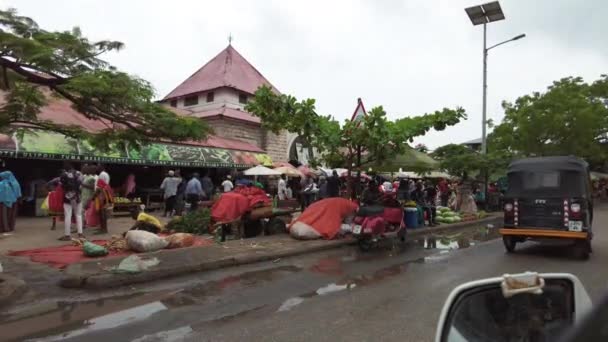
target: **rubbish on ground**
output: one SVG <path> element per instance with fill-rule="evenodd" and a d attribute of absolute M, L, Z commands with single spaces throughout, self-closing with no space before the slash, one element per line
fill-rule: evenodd
<path fill-rule="evenodd" d="M 3 271 L 3 268 L 1 262 L 0 264 L 0 273 L 4 272 Z"/>
<path fill-rule="evenodd" d="M 168 242 L 167 249 L 189 247 L 193 245 L 195 240 L 194 235 L 187 233 L 175 233 L 164 238 Z"/>
<path fill-rule="evenodd" d="M 278 259 L 273 260 L 273 263 L 277 263 L 281 261 L 281 258 L 276 258 Z"/>
<path fill-rule="evenodd" d="M 130 230 L 126 235 L 127 244 L 131 250 L 138 252 L 151 252 L 165 248 L 169 243 L 164 239 L 155 234 L 146 231 L 138 230 Z"/>
<path fill-rule="evenodd" d="M 112 269 L 112 272 L 117 273 L 139 273 L 159 264 L 160 262 L 157 258 L 143 259 L 136 255 L 130 255 L 122 260 L 118 266 Z"/>
<path fill-rule="evenodd" d="M 85 255 L 91 257 L 95 257 L 104 256 L 108 254 L 108 250 L 104 247 L 87 241 L 85 241 L 82 248 Z"/>
<path fill-rule="evenodd" d="M 72 238 L 71 240 L 71 244 L 74 246 L 83 246 L 86 241 L 87 243 L 87 239 L 85 238 Z"/>
<path fill-rule="evenodd" d="M 106 245 L 106 248 L 111 251 L 128 251 L 129 249 L 126 238 L 116 235 L 112 235 L 112 236 Z"/>

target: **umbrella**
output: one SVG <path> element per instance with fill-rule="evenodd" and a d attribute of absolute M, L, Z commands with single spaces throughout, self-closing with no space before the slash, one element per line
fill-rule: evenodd
<path fill-rule="evenodd" d="M 292 177 L 302 177 L 303 175 L 301 172 L 292 166 L 293 167 L 281 166 L 283 167 L 278 167 L 273 170 L 276 171 L 287 176 Z"/>
<path fill-rule="evenodd" d="M 317 176 L 311 169 L 307 167 L 302 165 L 297 168 L 298 172 L 299 170 L 301 174 L 311 177 L 317 177 Z"/>
<path fill-rule="evenodd" d="M 265 176 L 280 175 L 281 173 L 269 168 L 259 165 L 252 168 L 248 169 L 244 171 L 244 174 L 248 176 Z"/>
<path fill-rule="evenodd" d="M 363 172 L 362 172 L 360 176 L 362 180 L 368 180 L 368 181 L 372 179 L 370 176 Z M 340 176 L 341 177 L 347 177 L 348 175 L 348 171 L 344 171 L 346 172 L 341 173 Z M 357 173 L 356 171 L 351 171 L 351 177 L 356 177 Z"/>

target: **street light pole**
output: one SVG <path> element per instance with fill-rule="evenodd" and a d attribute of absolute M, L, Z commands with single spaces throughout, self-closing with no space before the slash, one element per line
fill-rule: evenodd
<path fill-rule="evenodd" d="M 481 153 L 486 155 L 487 151 L 486 133 L 487 113 L 487 58 L 488 54 L 487 43 L 487 25 L 485 22 L 483 25 L 483 84 L 482 88 L 483 93 L 482 98 L 482 136 Z"/>

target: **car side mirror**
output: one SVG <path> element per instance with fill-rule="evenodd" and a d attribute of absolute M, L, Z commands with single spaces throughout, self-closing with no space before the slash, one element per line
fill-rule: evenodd
<path fill-rule="evenodd" d="M 463 284 L 454 289 L 446 300 L 439 319 L 435 342 L 487 341 L 553 341 L 591 310 L 591 301 L 584 287 L 576 276 L 564 273 L 554 273 L 542 274 L 527 272 L 517 274 L 479 280 Z"/>

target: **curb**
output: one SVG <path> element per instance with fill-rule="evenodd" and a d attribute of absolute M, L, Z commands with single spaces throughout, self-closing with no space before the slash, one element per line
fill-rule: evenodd
<path fill-rule="evenodd" d="M 146 282 L 178 276 L 190 273 L 213 270 L 255 263 L 328 250 L 356 244 L 356 239 L 349 238 L 345 239 L 328 241 L 324 244 L 312 245 L 303 245 L 297 248 L 283 251 L 271 251 L 260 254 L 238 254 L 214 260 L 191 263 L 165 269 L 153 269 L 135 274 L 98 273 L 88 274 L 69 274 L 59 281 L 59 285 L 66 288 L 102 289 Z M 408 237 L 416 237 L 450 230 L 454 230 L 492 223 L 497 224 L 503 217 L 493 216 L 479 220 L 464 222 L 442 226 L 408 230 Z"/>
<path fill-rule="evenodd" d="M 121 274 L 111 273 L 95 274 L 87 276 L 81 276 L 77 275 L 67 276 L 60 281 L 60 286 L 67 288 L 106 289 L 107 288 L 146 282 L 153 280 L 162 279 L 186 274 L 196 272 L 206 271 L 273 260 L 280 258 L 285 258 L 310 253 L 333 249 L 356 243 L 356 240 L 350 239 L 331 241 L 330 243 L 316 246 L 306 246 L 291 250 L 273 253 L 253 255 L 237 255 L 216 260 L 194 264 L 190 264 L 169 269 L 151 270 L 135 274 Z"/>

